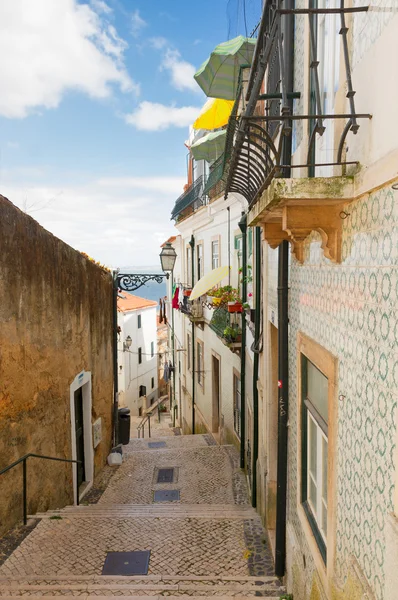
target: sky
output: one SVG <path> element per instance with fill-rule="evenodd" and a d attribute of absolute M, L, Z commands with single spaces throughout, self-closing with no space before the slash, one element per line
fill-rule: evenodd
<path fill-rule="evenodd" d="M 206 98 L 192 77 L 217 44 L 254 29 L 260 14 L 261 0 L 49 0 L 0 0 L 0 164 L 0 193 L 65 242 L 112 268 L 129 265 L 157 265 L 161 243 L 175 232 L 170 212 L 186 181 L 187 150 L 184 145 L 190 124 L 195 120 Z"/>

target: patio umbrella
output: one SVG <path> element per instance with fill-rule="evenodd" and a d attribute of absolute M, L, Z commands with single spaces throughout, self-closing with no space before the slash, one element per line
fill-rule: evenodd
<path fill-rule="evenodd" d="M 219 44 L 195 74 L 194 77 L 200 87 L 208 97 L 230 100 L 235 100 L 237 92 L 238 80 L 241 67 L 246 66 L 250 67 L 256 43 L 256 39 L 239 36 L 232 40 Z"/>
<path fill-rule="evenodd" d="M 209 162 L 215 160 L 223 153 L 226 139 L 226 130 L 221 130 L 207 134 L 191 146 L 191 152 L 195 160 L 205 160 Z"/>
<path fill-rule="evenodd" d="M 192 291 L 189 299 L 192 300 L 196 299 L 203 295 L 212 288 L 219 283 L 229 274 L 230 267 L 226 266 L 222 266 L 214 269 L 205 275 L 197 282 Z"/>
<path fill-rule="evenodd" d="M 212 130 L 217 129 L 227 124 L 233 107 L 234 101 L 228 100 L 211 98 L 207 100 L 200 113 L 193 125 L 194 129 L 199 129 Z"/>

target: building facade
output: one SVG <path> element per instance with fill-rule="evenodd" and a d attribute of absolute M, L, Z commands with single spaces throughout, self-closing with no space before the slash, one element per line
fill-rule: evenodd
<path fill-rule="evenodd" d="M 157 336 L 157 303 L 134 295 L 127 292 L 120 292 L 117 300 L 118 310 L 118 321 L 120 332 L 118 337 L 119 399 L 119 406 L 129 408 L 133 416 L 140 416 L 158 397 L 158 359 Z"/>
<path fill-rule="evenodd" d="M 395 126 L 391 121 L 392 107 L 398 99 L 398 82 L 387 74 L 388 57 L 398 53 L 398 9 L 385 2 L 369 7 L 353 2 L 347 11 L 344 6 L 302 1 L 294 3 L 265 2 L 255 55 L 244 92 L 247 102 L 234 125 L 242 134 L 234 137 L 226 190 L 240 192 L 250 204 L 246 223 L 261 235 L 262 293 L 259 299 L 263 317 L 262 351 L 260 355 L 258 424 L 259 446 L 255 502 L 267 525 L 274 550 L 277 574 L 285 575 L 288 589 L 296 599 L 325 598 L 391 598 L 397 589 L 398 539 L 396 480 L 397 454 L 397 247 L 398 145 Z M 250 185 L 241 185 L 239 176 L 245 168 Z M 283 47 L 278 42 L 278 33 L 283 32 Z M 257 151 L 262 168 L 255 162 Z"/>

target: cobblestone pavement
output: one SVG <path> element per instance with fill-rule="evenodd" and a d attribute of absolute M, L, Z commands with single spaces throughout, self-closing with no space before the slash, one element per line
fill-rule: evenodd
<path fill-rule="evenodd" d="M 239 456 L 232 446 L 209 445 L 209 436 L 195 435 L 133 440 L 124 449 L 124 461 L 120 467 L 106 469 L 96 485 L 102 495 L 93 499 L 94 506 L 68 508 L 46 515 L 0 567 L 0 596 L 104 596 L 129 595 L 210 596 L 249 596 L 278 597 L 282 591 L 279 581 L 273 577 L 272 558 L 260 519 L 249 505 L 245 477 L 239 468 Z M 107 551 L 118 552 L 150 549 L 149 569 L 147 578 L 100 578 Z M 175 503 L 154 504 L 154 490 L 180 490 L 178 511 Z M 174 482 L 157 484 L 158 468 L 174 468 Z M 165 447 L 149 448 L 148 441 L 166 441 Z"/>
<path fill-rule="evenodd" d="M 151 437 L 169 437 L 177 435 L 172 426 L 172 421 L 169 412 L 165 413 L 160 413 L 160 423 L 158 417 L 157 408 L 150 420 Z M 142 422 L 142 417 L 131 416 L 131 439 L 138 438 L 137 427 Z M 149 437 L 149 432 L 148 421 L 144 427 L 145 440 Z"/>

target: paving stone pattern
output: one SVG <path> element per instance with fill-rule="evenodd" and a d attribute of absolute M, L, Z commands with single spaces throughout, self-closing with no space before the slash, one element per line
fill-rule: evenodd
<path fill-rule="evenodd" d="M 0 567 L 0 597 L 83 596 L 87 598 L 98 596 L 225 596 L 248 596 L 279 597 L 283 590 L 278 579 L 273 576 L 272 558 L 260 519 L 248 504 L 245 476 L 239 469 L 239 457 L 233 447 L 209 445 L 207 436 L 165 436 L 166 448 L 149 449 L 145 440 L 133 440 L 125 449 L 123 465 L 114 469 L 107 468 L 93 487 L 99 492 L 93 495 L 92 506 L 67 508 L 46 515 Z M 138 550 L 151 550 L 148 577 L 100 577 L 107 552 L 129 552 Z M 161 513 L 153 512 L 153 491 L 179 489 L 181 498 L 179 503 L 162 503 Z M 157 484 L 158 468 L 176 468 L 176 477 L 173 482 Z"/>

